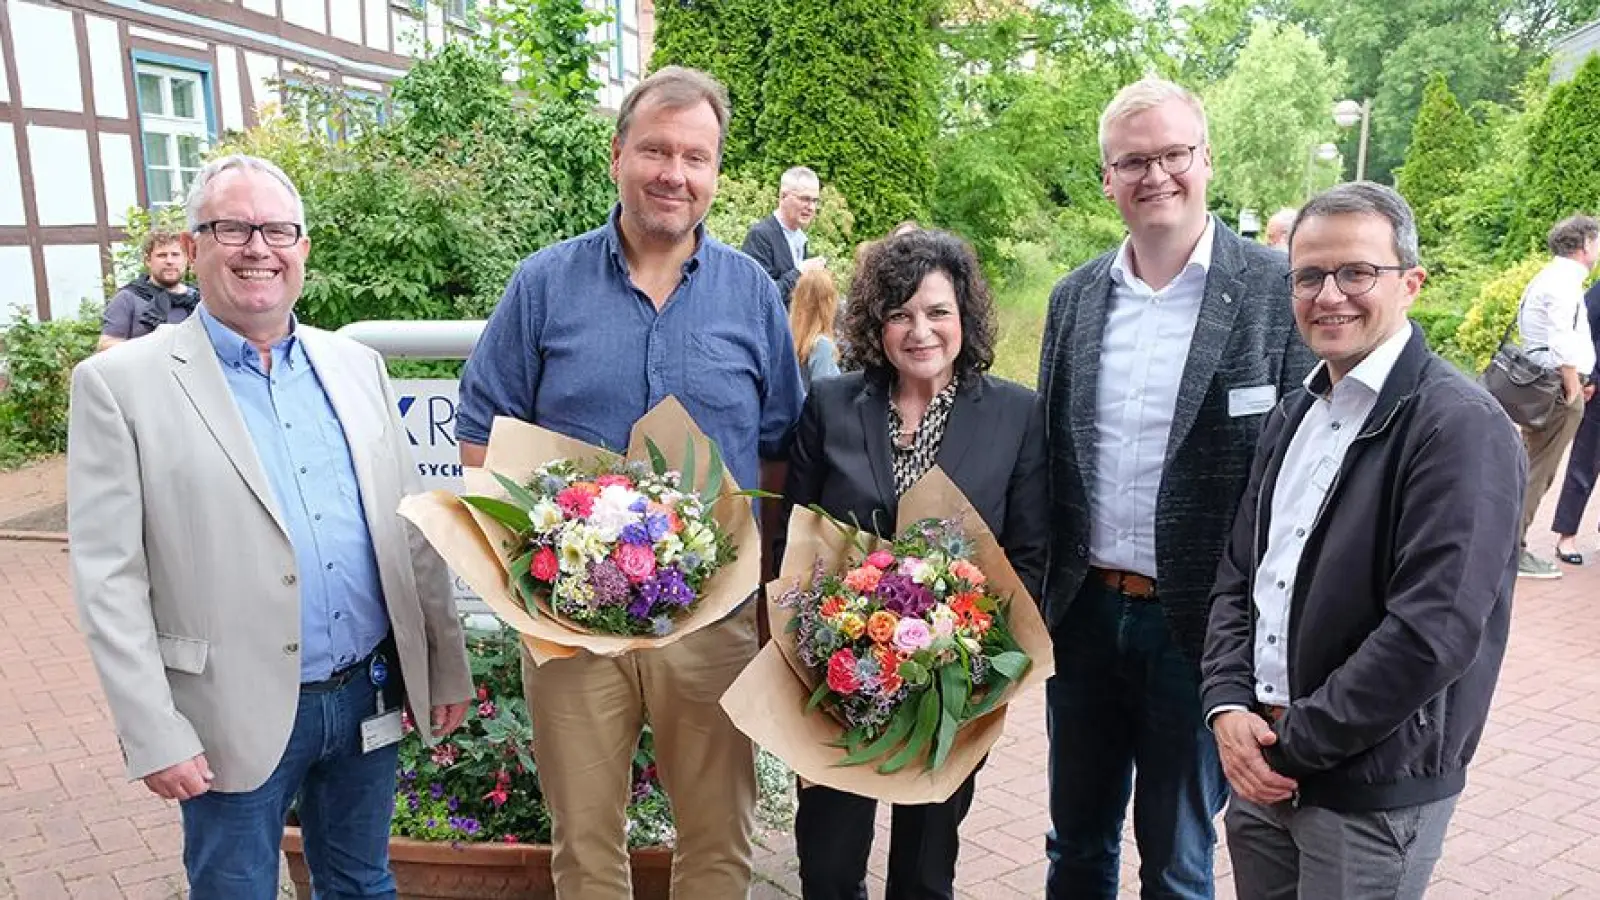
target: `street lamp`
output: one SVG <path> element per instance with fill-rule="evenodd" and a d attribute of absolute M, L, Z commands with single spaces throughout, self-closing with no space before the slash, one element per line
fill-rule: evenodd
<path fill-rule="evenodd" d="M 1314 190 L 1314 174 L 1316 161 L 1331 162 L 1339 156 L 1339 151 L 1336 145 L 1328 142 L 1311 145 L 1308 152 L 1308 160 L 1306 168 L 1305 196 L 1309 199 Z"/>
<path fill-rule="evenodd" d="M 1349 99 L 1337 101 L 1333 108 L 1333 121 L 1342 128 L 1349 128 L 1359 121 L 1361 125 L 1356 175 L 1356 180 L 1364 180 L 1371 112 L 1371 99 L 1365 99 L 1359 102 Z"/>

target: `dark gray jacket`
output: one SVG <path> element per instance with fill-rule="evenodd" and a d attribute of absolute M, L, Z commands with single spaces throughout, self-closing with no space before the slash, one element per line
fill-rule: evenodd
<path fill-rule="evenodd" d="M 1527 464 L 1518 432 L 1486 391 L 1427 349 L 1422 332 L 1414 324 L 1412 335 L 1342 464 L 1304 547 L 1288 618 L 1289 709 L 1274 727 L 1279 741 L 1264 750 L 1272 769 L 1299 781 L 1301 803 L 1346 811 L 1390 809 L 1438 800 L 1459 793 L 1483 728 L 1507 641 Z M 1208 711 L 1225 704 L 1254 705 L 1254 577 L 1268 534 L 1273 490 L 1287 446 L 1315 397 L 1303 391 L 1280 404 L 1268 419 L 1246 493 L 1217 580 L 1203 665 L 1202 705 Z"/>
<path fill-rule="evenodd" d="M 1217 221 L 1212 261 L 1196 328 L 1185 360 L 1170 363 L 1184 366 L 1156 509 L 1157 590 L 1173 635 L 1190 660 L 1199 661 L 1211 588 L 1265 415 L 1229 416 L 1229 392 L 1272 384 L 1281 398 L 1297 391 L 1315 361 L 1296 332 L 1287 285 L 1287 259 L 1283 253 L 1241 238 Z M 1090 504 L 1096 464 L 1096 403 L 1102 342 L 1112 284 L 1115 249 L 1070 273 L 1052 292 L 1041 355 L 1039 390 L 1045 398 L 1052 541 L 1045 591 L 1047 623 L 1058 626 L 1081 586 L 1089 566 Z"/>
<path fill-rule="evenodd" d="M 760 220 L 751 226 L 740 249 L 759 263 L 779 287 L 780 296 L 785 307 L 789 306 L 792 293 L 801 273 L 796 265 L 781 223 L 774 214 Z M 811 256 L 808 247 L 803 253 L 803 258 Z"/>

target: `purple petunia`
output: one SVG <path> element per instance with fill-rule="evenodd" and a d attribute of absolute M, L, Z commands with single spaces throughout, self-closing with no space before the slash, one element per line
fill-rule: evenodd
<path fill-rule="evenodd" d="M 429 793 L 432 799 L 437 800 L 442 798 L 444 794 L 444 790 L 442 784 L 435 782 L 430 785 Z"/>
<path fill-rule="evenodd" d="M 884 608 L 902 617 L 921 617 L 935 605 L 936 599 L 932 592 L 909 577 L 895 573 L 885 575 L 879 580 L 875 593 L 882 600 Z"/>
<path fill-rule="evenodd" d="M 588 578 L 594 590 L 595 603 L 599 606 L 616 606 L 627 602 L 631 593 L 631 587 L 627 578 L 611 559 L 607 558 L 590 564 L 588 568 Z"/>

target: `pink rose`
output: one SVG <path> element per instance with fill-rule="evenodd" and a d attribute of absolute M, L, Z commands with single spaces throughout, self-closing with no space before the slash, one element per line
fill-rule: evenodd
<path fill-rule="evenodd" d="M 894 562 L 894 557 L 890 552 L 883 550 L 878 550 L 869 555 L 866 559 L 866 564 L 882 570 L 887 570 Z"/>
<path fill-rule="evenodd" d="M 649 546 L 623 543 L 617 546 L 613 554 L 613 558 L 618 567 L 629 580 L 635 583 L 642 582 L 655 573 L 656 565 L 654 550 Z"/>
<path fill-rule="evenodd" d="M 904 617 L 896 625 L 893 641 L 896 647 L 902 651 L 909 654 L 924 649 L 932 643 L 932 635 L 926 622 L 920 619 L 911 617 Z"/>

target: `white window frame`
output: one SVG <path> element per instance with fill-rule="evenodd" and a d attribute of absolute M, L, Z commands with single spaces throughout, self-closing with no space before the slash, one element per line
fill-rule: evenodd
<path fill-rule="evenodd" d="M 207 115 L 206 95 L 207 83 L 203 72 L 141 61 L 135 63 L 135 102 L 139 111 L 141 150 L 150 137 L 161 137 L 166 145 L 168 164 L 163 166 L 157 164 L 144 152 L 144 174 L 152 208 L 184 203 L 188 187 L 200 167 L 188 168 L 182 166 L 178 143 L 178 137 L 196 137 L 199 141 L 201 154 L 207 149 L 211 140 L 211 130 Z M 183 118 L 172 114 L 173 105 L 172 84 L 179 81 L 190 83 L 193 89 L 194 118 Z M 162 112 L 152 112 L 143 108 L 143 93 L 139 90 L 139 76 L 154 76 L 160 79 Z M 177 189 L 174 197 L 156 197 L 150 175 L 154 169 L 170 173 L 169 183 Z"/>

